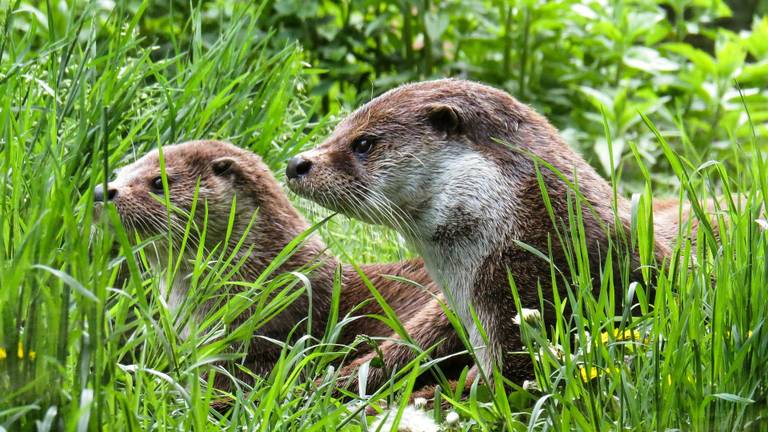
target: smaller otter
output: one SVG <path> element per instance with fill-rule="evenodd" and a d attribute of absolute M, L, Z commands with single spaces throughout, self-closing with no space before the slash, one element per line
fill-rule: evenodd
<path fill-rule="evenodd" d="M 572 306 L 564 286 L 572 279 L 557 277 L 557 291 L 564 304 L 553 304 L 552 264 L 566 275 L 573 264 L 568 258 L 569 245 L 561 240 L 571 233 L 570 215 L 578 208 L 581 212 L 588 255 L 578 258 L 588 263 L 595 293 L 601 289 L 601 275 L 607 256 L 612 255 L 613 268 L 628 267 L 631 280 L 642 280 L 640 256 L 636 250 L 619 251 L 629 238 L 631 221 L 628 201 L 620 197 L 616 214 L 612 206 L 613 188 L 567 145 L 547 120 L 503 91 L 474 82 L 450 79 L 407 84 L 377 97 L 345 118 L 323 144 L 290 160 L 287 165 L 288 186 L 295 192 L 331 209 L 370 223 L 383 224 L 401 232 L 413 250 L 423 257 L 430 275 L 440 286 L 466 327 L 482 374 L 490 380 L 492 363 L 498 364 L 504 376 L 519 383 L 531 377 L 532 367 L 513 319 L 517 312 L 508 277 L 513 276 L 524 308 L 540 309 L 546 322 L 552 323 L 557 308 Z M 669 257 L 669 239 L 657 239 L 655 251 L 658 263 Z M 623 306 L 624 282 L 616 270 L 612 286 L 616 286 L 617 310 Z M 487 335 L 487 340 L 475 322 L 478 320 Z"/>
<path fill-rule="evenodd" d="M 168 197 L 172 207 L 180 211 L 169 211 L 163 201 L 165 190 L 161 174 L 159 152 L 155 150 L 120 170 L 105 190 L 99 185 L 94 191 L 94 201 L 113 203 L 126 230 L 145 238 L 158 237 L 154 244 L 159 254 L 147 254 L 154 271 L 168 271 L 165 249 L 169 232 L 177 255 L 197 194 L 197 208 L 193 217 L 197 227 L 205 227 L 204 250 L 218 251 L 215 257 L 232 257 L 230 266 L 235 275 L 211 297 L 218 298 L 221 291 L 233 296 L 243 291 L 242 283 L 255 281 L 296 236 L 308 229 L 309 225 L 291 204 L 269 170 L 257 155 L 230 144 L 218 141 L 194 141 L 163 147 Z M 246 350 L 245 365 L 261 376 L 268 374 L 280 355 L 281 347 L 267 339 L 285 341 L 297 324 L 307 320 L 311 306 L 312 336 L 321 337 L 330 313 L 335 272 L 341 265 L 341 289 L 339 316 L 356 315 L 343 329 L 338 342 L 350 345 L 358 335 L 392 338 L 381 345 L 386 370 L 392 370 L 415 358 L 415 353 L 406 345 L 395 342 L 396 334 L 382 321 L 372 316 L 384 314 L 357 271 L 351 265 L 342 265 L 326 252 L 326 246 L 315 234 L 298 247 L 274 274 L 288 272 L 307 272 L 313 296 L 301 295 L 285 309 L 258 329 Z M 416 343 L 425 349 L 438 343 L 433 355 L 439 357 L 462 352 L 464 347 L 440 308 L 438 290 L 428 276 L 420 259 L 395 263 L 364 265 L 359 267 L 396 313 Z M 191 273 L 201 234 L 193 230 L 184 251 L 185 257 L 170 287 L 166 285 L 164 276 L 159 282 L 170 309 L 177 309 L 190 291 Z M 368 361 L 376 355 L 362 346 L 354 362 L 342 371 L 354 377 L 349 385 L 354 387 L 355 370 L 364 361 Z M 379 369 L 371 368 L 368 389 L 377 389 L 388 377 Z M 460 370 L 469 360 L 459 355 L 442 364 L 447 372 Z M 195 312 L 198 323 L 213 305 L 210 300 Z M 237 328 L 254 310 L 249 309 L 227 326 Z M 420 328 L 420 315 L 432 314 L 430 328 Z M 217 388 L 230 388 L 228 382 L 216 381 Z M 233 205 L 234 217 L 230 233 L 228 226 Z M 185 325 L 181 336 L 188 335 L 189 328 Z M 244 373 L 237 373 L 241 379 L 248 379 Z"/>

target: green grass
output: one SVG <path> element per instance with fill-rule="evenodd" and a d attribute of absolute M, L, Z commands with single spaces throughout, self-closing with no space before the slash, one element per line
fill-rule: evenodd
<path fill-rule="evenodd" d="M 216 339 L 217 323 L 232 319 L 225 312 L 211 313 L 211 328 L 180 339 L 181 322 L 165 306 L 158 293 L 159 276 L 140 270 L 149 249 L 130 245 L 122 230 L 105 230 L 93 221 L 93 187 L 109 178 L 111 171 L 156 146 L 196 138 L 226 139 L 260 154 L 279 177 L 287 157 L 318 142 L 334 122 L 317 112 L 315 100 L 307 95 L 306 80 L 318 72 L 303 63 L 301 47 L 290 43 L 277 48 L 263 28 L 260 7 L 234 7 L 221 20 L 219 33 L 202 32 L 199 8 L 177 23 L 188 37 L 158 49 L 143 34 L 147 2 L 106 11 L 97 4 L 77 4 L 69 13 L 20 11 L 19 3 L 1 3 L 0 129 L 0 348 L 0 426 L 7 430 L 141 430 L 145 429 L 366 430 L 366 420 L 356 404 L 332 398 L 330 385 L 315 391 L 315 379 L 336 380 L 326 367 L 336 349 L 331 344 L 339 324 L 330 327 L 321 341 L 302 338 L 288 348 L 271 375 L 235 392 L 235 408 L 225 417 L 208 408 L 215 395 L 201 378 L 225 358 L 301 286 L 295 277 L 266 274 L 249 288 L 251 296 L 266 303 L 237 333 Z M 754 125 L 752 135 L 731 134 L 729 161 L 694 163 L 701 155 L 688 155 L 666 141 L 687 134 L 686 117 L 679 118 L 677 130 L 659 130 L 637 112 L 636 117 L 663 158 L 676 187 L 654 192 L 643 149 L 632 145 L 632 157 L 622 159 L 613 179 L 618 194 L 628 182 L 643 185 L 633 199 L 633 236 L 627 241 L 645 251 L 652 237 L 649 208 L 652 195 L 671 194 L 701 204 L 711 197 L 741 194 L 743 198 L 725 202 L 717 213 L 717 224 L 701 223 L 694 250 L 686 240 L 678 243 L 673 261 L 659 277 L 653 306 L 639 296 L 645 315 L 614 317 L 611 297 L 594 297 L 579 254 L 578 212 L 574 212 L 574 230 L 562 233 L 573 243 L 573 268 L 557 281 L 568 284 L 571 304 L 580 312 L 571 319 L 560 317 L 545 339 L 535 327 L 525 327 L 530 353 L 536 356 L 537 390 L 475 388 L 465 401 L 450 393 L 440 395 L 462 416 L 457 430 L 606 430 L 610 429 L 763 430 L 767 427 L 768 338 L 763 321 L 768 314 L 768 235 L 764 226 L 768 168 L 760 124 Z M 409 255 L 394 233 L 338 217 L 317 227 L 334 252 L 349 262 L 394 261 Z M 415 367 L 406 368 L 381 395 L 411 392 Z M 208 299 L 221 279 L 202 279 L 184 311 Z M 295 202 L 317 223 L 328 214 L 304 201 Z M 232 299 L 221 310 L 241 310 L 245 305 Z M 622 263 L 611 263 L 605 271 L 622 271 Z M 266 299 L 272 291 L 285 294 L 270 302 Z M 739 114 L 749 116 L 747 96 Z M 441 419 L 447 414 L 439 409 L 429 414 Z M 121 268 L 128 268 L 127 279 L 118 278 Z M 640 173 L 624 179 L 622 172 Z M 20 32 L 19 19 L 29 26 Z"/>

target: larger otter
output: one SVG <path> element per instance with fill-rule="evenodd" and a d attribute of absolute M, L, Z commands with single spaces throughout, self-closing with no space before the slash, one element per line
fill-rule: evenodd
<path fill-rule="evenodd" d="M 205 247 L 208 251 L 217 250 L 216 257 L 232 257 L 231 267 L 238 266 L 234 275 L 227 282 L 228 290 L 216 290 L 233 294 L 242 290 L 238 282 L 254 282 L 294 238 L 308 228 L 308 224 L 290 203 L 269 170 L 257 155 L 230 144 L 218 141 L 196 141 L 163 147 L 168 196 L 171 206 L 181 211 L 169 212 L 161 197 L 166 193 L 161 174 L 159 152 L 155 150 L 120 170 L 105 192 L 100 185 L 94 192 L 95 201 L 112 201 L 126 229 L 148 237 L 170 233 L 175 246 L 179 247 L 197 193 L 197 208 L 194 219 L 199 228 L 205 226 Z M 309 270 L 312 296 L 302 295 L 287 308 L 260 328 L 248 347 L 245 365 L 258 374 L 268 374 L 280 355 L 281 347 L 266 339 L 285 340 L 297 324 L 307 319 L 311 305 L 312 335 L 321 336 L 330 315 L 334 274 L 340 263 L 328 254 L 322 241 L 313 234 L 276 271 L 284 272 Z M 440 342 L 433 354 L 436 358 L 465 350 L 434 297 L 437 290 L 425 271 L 422 260 L 411 260 L 398 263 L 365 265 L 360 268 L 411 332 L 415 342 L 425 349 Z M 362 317 L 348 322 L 339 338 L 340 343 L 349 344 L 359 335 L 396 337 L 392 329 L 380 320 L 364 316 L 384 313 L 356 271 L 351 265 L 341 265 L 342 283 L 339 316 L 358 315 Z M 192 263 L 185 260 L 169 288 L 162 279 L 161 286 L 171 308 L 179 307 L 190 287 Z M 382 345 L 383 359 L 389 370 L 406 363 L 416 356 L 409 347 L 388 340 Z M 368 381 L 369 390 L 379 386 L 388 378 L 381 369 L 372 368 Z M 424 330 L 418 327 L 423 313 L 434 315 L 429 321 L 438 323 Z M 193 232 L 185 249 L 194 255 L 200 235 Z M 156 270 L 166 270 L 167 257 L 155 258 L 148 253 Z M 458 357 L 444 364 L 448 367 L 460 367 L 467 363 L 467 358 Z M 351 373 L 358 364 L 372 358 L 373 353 L 358 358 L 346 372 Z M 247 311 L 230 324 L 234 328 L 249 315 Z M 235 208 L 232 229 L 227 233 L 233 204 Z M 418 289 L 404 280 L 409 280 L 427 288 Z M 166 241 L 164 236 L 157 244 L 161 249 Z M 217 382 L 218 387 L 228 387 L 227 383 Z M 203 308 L 211 308 L 210 301 Z"/>
<path fill-rule="evenodd" d="M 518 382 L 532 375 L 528 354 L 514 355 L 523 349 L 519 329 L 513 322 L 516 311 L 508 277 L 512 276 L 520 293 L 522 307 L 540 309 L 539 286 L 544 294 L 544 315 L 549 321 L 555 317 L 552 301 L 552 270 L 546 257 L 550 254 L 557 269 L 569 273 L 566 249 L 559 239 L 570 235 L 569 214 L 581 207 L 588 255 L 579 259 L 588 259 L 595 290 L 599 290 L 602 265 L 609 254 L 614 253 L 613 269 L 628 264 L 632 279 L 640 279 L 638 253 L 617 254 L 623 238 L 629 238 L 629 204 L 619 197 L 617 215 L 612 209 L 613 188 L 571 149 L 544 118 L 503 91 L 470 81 L 447 79 L 405 85 L 381 95 L 345 118 L 323 144 L 290 160 L 287 167 L 288 186 L 296 192 L 334 210 L 373 223 L 383 224 L 398 230 L 424 259 L 430 274 L 442 287 L 470 334 L 482 372 L 491 379 L 491 363 L 498 362 L 504 375 Z M 662 260 L 668 253 L 667 245 L 656 242 L 657 257 Z M 489 340 L 487 346 L 473 316 L 472 307 Z M 567 299 L 561 277 L 557 276 L 561 299 Z M 544 185 L 553 214 L 551 218 L 542 190 Z M 616 280 L 617 294 L 622 295 L 622 281 Z"/>

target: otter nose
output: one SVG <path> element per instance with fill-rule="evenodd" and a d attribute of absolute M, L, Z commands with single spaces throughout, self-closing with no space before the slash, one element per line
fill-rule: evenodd
<path fill-rule="evenodd" d="M 286 176 L 290 179 L 294 179 L 307 174 L 310 170 L 312 166 L 312 162 L 311 161 L 300 156 L 297 156 L 290 159 L 287 164 L 286 171 Z"/>
<path fill-rule="evenodd" d="M 94 202 L 103 202 L 110 201 L 114 199 L 117 193 L 117 189 L 108 186 L 107 190 L 106 197 L 105 196 L 102 184 L 98 184 L 94 189 Z"/>

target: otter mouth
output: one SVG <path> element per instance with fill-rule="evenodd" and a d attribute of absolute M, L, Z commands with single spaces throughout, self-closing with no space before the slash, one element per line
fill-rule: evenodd
<path fill-rule="evenodd" d="M 302 197 L 306 197 L 307 192 L 304 183 L 301 178 L 286 178 L 286 184 L 291 191 Z"/>
<path fill-rule="evenodd" d="M 351 215 L 352 211 L 352 207 L 341 197 L 349 195 L 346 193 L 339 193 L 339 190 L 331 192 L 314 187 L 301 179 L 288 179 L 287 184 L 290 190 L 299 196 L 313 201 L 330 210 L 347 215 Z"/>
<path fill-rule="evenodd" d="M 115 222 L 109 215 L 105 203 L 99 202 L 94 202 L 92 209 L 92 217 L 91 221 L 92 225 L 97 227 L 103 230 L 107 230 L 114 234 L 117 232 L 118 225 L 122 227 L 129 236 L 129 238 L 133 238 L 132 232 L 136 230 L 126 223 L 122 214 L 118 211 L 116 211 L 117 220 L 117 224 Z"/>
<path fill-rule="evenodd" d="M 167 220 L 159 218 L 143 217 L 131 214 L 126 214 L 123 209 L 116 205 L 114 209 L 117 217 L 117 223 L 125 232 L 128 236 L 129 241 L 136 242 L 137 236 L 142 239 L 165 238 L 169 233 L 177 224 L 169 224 Z M 109 216 L 106 208 L 106 204 L 96 202 L 92 208 L 93 216 L 92 223 L 95 225 L 100 225 L 111 232 L 115 233 L 118 228 L 113 220 Z"/>
<path fill-rule="evenodd" d="M 385 226 L 405 234 L 412 232 L 413 228 L 413 220 L 408 213 L 393 203 L 386 197 L 362 185 L 353 185 L 349 187 L 339 187 L 331 189 L 319 188 L 315 185 L 310 185 L 300 179 L 288 179 L 287 184 L 290 190 L 302 197 L 310 200 L 328 209 L 367 223 Z"/>

